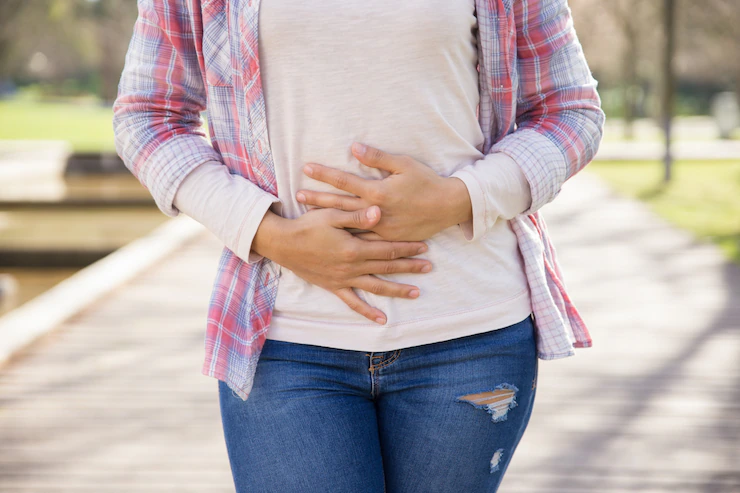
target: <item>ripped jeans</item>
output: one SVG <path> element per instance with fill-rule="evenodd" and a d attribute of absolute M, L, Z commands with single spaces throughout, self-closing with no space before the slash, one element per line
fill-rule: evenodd
<path fill-rule="evenodd" d="M 523 321 L 504 328 L 430 344 L 377 353 L 354 351 L 266 339 L 256 370 L 254 385 L 246 402 L 233 393 L 221 380 L 218 385 L 222 424 L 236 492 L 421 493 L 496 492 L 529 420 L 533 408 L 538 369 L 532 315 Z"/>

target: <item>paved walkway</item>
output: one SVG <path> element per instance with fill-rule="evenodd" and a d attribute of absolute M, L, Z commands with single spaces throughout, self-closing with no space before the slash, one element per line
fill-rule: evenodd
<path fill-rule="evenodd" d="M 740 268 L 725 262 L 714 247 L 699 243 L 650 214 L 642 205 L 613 196 L 596 177 L 585 171 L 566 184 L 562 194 L 544 210 L 575 301 L 589 324 L 596 345 L 567 360 L 541 361 L 537 400 L 531 421 L 502 486 L 501 493 L 629 492 L 672 493 L 696 492 L 737 493 L 740 486 Z M 149 273 L 134 279 L 39 342 L 0 372 L 0 493 L 93 492 L 233 492 L 218 414 L 216 380 L 199 375 L 203 352 L 203 322 L 221 245 L 207 232 Z"/>
<path fill-rule="evenodd" d="M 45 184 L 59 180 L 64 174 L 67 159 L 72 152 L 72 148 L 67 142 L 54 140 L 50 141 L 8 140 L 0 139 L 0 182 L 15 186 L 29 180 Z"/>
<path fill-rule="evenodd" d="M 592 333 L 595 347 L 579 350 L 575 358 L 542 362 L 538 397 L 531 422 L 501 489 L 503 493 L 616 492 L 690 492 L 737 493 L 740 489 L 740 268 L 727 262 L 713 245 L 698 242 L 649 212 L 643 204 L 615 196 L 597 177 L 585 171 L 567 183 L 557 200 L 543 208 L 570 290 Z"/>

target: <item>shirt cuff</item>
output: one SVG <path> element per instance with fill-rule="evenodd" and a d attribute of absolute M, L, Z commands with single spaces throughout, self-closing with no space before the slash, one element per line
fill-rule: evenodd
<path fill-rule="evenodd" d="M 532 200 L 530 187 L 525 175 L 517 163 L 510 157 L 504 153 L 494 152 L 475 162 L 458 170 L 449 176 L 463 180 L 468 190 L 471 202 L 473 219 L 459 224 L 466 240 L 470 242 L 477 241 L 491 230 L 499 218 L 509 220 L 528 209 Z"/>
<path fill-rule="evenodd" d="M 199 165 L 184 178 L 175 195 L 174 205 L 180 210 L 202 224 L 238 256 L 248 264 L 258 263 L 263 257 L 251 251 L 252 242 L 260 224 L 271 204 L 281 201 L 244 177 L 230 173 L 229 169 L 222 163 L 215 161 L 208 161 Z"/>

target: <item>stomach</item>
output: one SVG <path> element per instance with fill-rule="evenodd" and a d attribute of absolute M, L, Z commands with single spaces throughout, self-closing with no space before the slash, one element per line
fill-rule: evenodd
<path fill-rule="evenodd" d="M 362 300 L 384 312 L 387 317 L 386 326 L 411 323 L 422 318 L 439 317 L 480 309 L 515 298 L 529 290 L 523 261 L 516 236 L 508 221 L 499 221 L 484 237 L 474 242 L 467 241 L 458 225 L 446 229 L 426 240 L 428 251 L 413 257 L 428 259 L 433 265 L 430 273 L 373 274 L 377 277 L 390 281 L 418 286 L 421 295 L 415 299 L 381 296 L 359 289 L 354 290 Z M 281 266 L 277 295 L 273 311 L 273 318 L 280 318 L 282 324 L 292 320 L 330 324 L 379 326 L 353 310 L 332 292 L 311 284 L 296 275 L 293 271 Z"/>

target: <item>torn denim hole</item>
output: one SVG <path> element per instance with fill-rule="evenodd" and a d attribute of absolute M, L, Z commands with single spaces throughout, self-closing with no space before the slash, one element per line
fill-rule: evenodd
<path fill-rule="evenodd" d="M 492 421 L 497 422 L 503 421 L 507 419 L 508 410 L 518 405 L 515 398 L 518 389 L 514 384 L 503 383 L 496 386 L 495 389 L 458 397 L 456 400 L 462 402 L 467 402 L 479 409 L 484 409 L 492 415 Z"/>
<path fill-rule="evenodd" d="M 490 473 L 493 473 L 499 470 L 499 465 L 504 452 L 504 451 L 501 447 L 500 449 L 496 450 L 490 462 Z"/>

